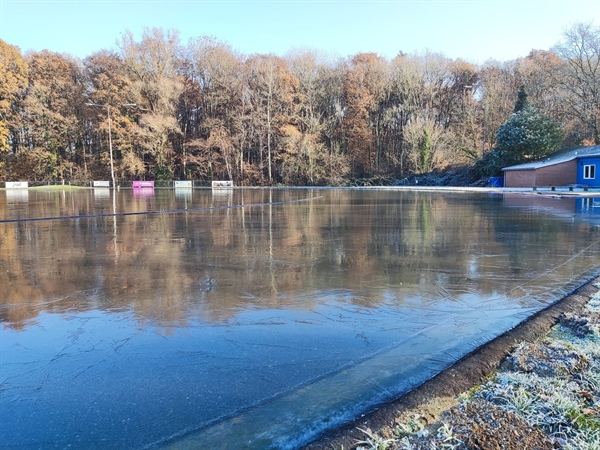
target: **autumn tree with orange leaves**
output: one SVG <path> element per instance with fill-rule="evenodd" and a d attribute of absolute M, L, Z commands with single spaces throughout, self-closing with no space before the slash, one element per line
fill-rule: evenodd
<path fill-rule="evenodd" d="M 28 78 L 28 67 L 18 48 L 10 45 L 0 39 L 0 153 L 10 151 L 10 146 L 9 141 L 10 129 L 16 127 L 15 121 L 18 120 L 18 109 L 21 99 L 25 92 Z"/>

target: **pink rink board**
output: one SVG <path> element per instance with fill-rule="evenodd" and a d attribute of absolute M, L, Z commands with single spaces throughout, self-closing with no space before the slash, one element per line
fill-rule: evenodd
<path fill-rule="evenodd" d="M 140 181 L 133 181 L 132 183 L 132 187 L 135 188 L 150 187 L 154 187 L 154 181 L 150 181 L 142 180 Z"/>

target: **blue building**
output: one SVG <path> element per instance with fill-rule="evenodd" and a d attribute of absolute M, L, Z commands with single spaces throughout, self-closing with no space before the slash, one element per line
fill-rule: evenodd
<path fill-rule="evenodd" d="M 563 150 L 548 156 L 544 159 L 504 168 L 504 187 L 543 187 L 577 185 L 592 187 L 600 187 L 600 145 Z"/>
<path fill-rule="evenodd" d="M 577 184 L 586 185 L 592 187 L 600 187 L 600 155 L 593 156 L 580 156 L 577 160 Z"/>

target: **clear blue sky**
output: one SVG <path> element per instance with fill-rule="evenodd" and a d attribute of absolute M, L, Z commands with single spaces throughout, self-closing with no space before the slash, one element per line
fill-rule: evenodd
<path fill-rule="evenodd" d="M 0 0 L 0 38 L 20 48 L 22 52 L 46 49 L 83 58 L 103 49 L 116 49 L 116 42 L 125 30 L 130 30 L 139 39 L 145 26 L 179 30 L 183 44 L 193 37 L 211 34 L 244 54 L 271 53 L 282 55 L 294 48 L 308 47 L 343 57 L 367 50 L 392 59 L 400 50 L 406 53 L 420 53 L 426 50 L 441 53 L 451 58 L 462 58 L 475 63 L 483 63 L 489 59 L 504 61 L 527 55 L 531 49 L 548 50 L 561 39 L 565 29 L 576 22 L 591 22 L 600 26 L 600 0 L 452 0 L 418 1 L 396 0 L 379 1 L 299 0 L 224 0 L 218 1 L 183 0 Z"/>

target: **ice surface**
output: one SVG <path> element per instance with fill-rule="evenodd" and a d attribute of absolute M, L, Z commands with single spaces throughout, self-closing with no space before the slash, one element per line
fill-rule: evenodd
<path fill-rule="evenodd" d="M 0 197 L 0 218 L 16 218 L 108 214 L 100 217 L 46 221 L 0 223 L 0 412 L 0 446 L 98 448 L 295 448 L 323 432 L 425 381 L 467 353 L 565 295 L 600 271 L 600 212 L 579 200 L 520 196 L 417 193 L 394 190 L 295 190 L 236 190 L 224 196 L 197 189 L 185 196 L 158 189 L 152 197 L 138 197 L 125 190 L 112 196 L 93 196 L 89 191 L 43 194 L 33 191 L 20 202 Z M 111 211 L 140 212 L 149 210 L 154 214 L 110 215 Z"/>

